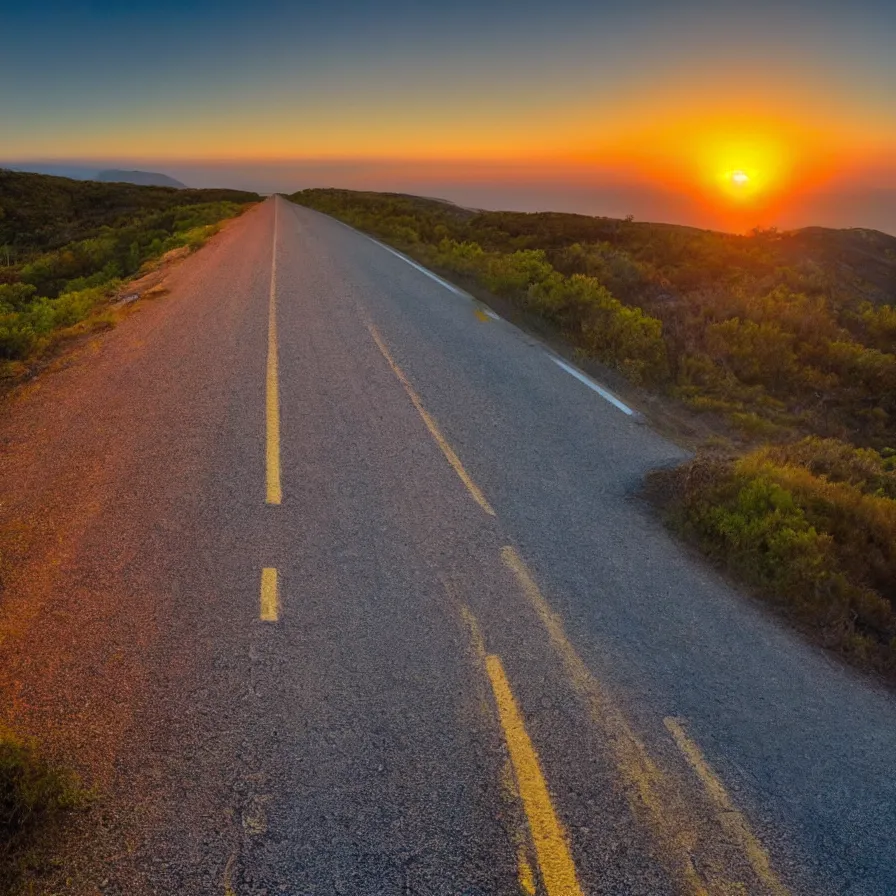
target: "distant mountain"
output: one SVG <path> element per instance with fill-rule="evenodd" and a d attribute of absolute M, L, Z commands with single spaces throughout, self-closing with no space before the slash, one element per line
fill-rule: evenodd
<path fill-rule="evenodd" d="M 127 183 L 144 186 L 161 186 L 179 188 L 186 188 L 185 184 L 166 175 L 160 173 L 135 170 L 130 171 L 122 170 L 104 170 L 91 179 L 102 182 Z"/>

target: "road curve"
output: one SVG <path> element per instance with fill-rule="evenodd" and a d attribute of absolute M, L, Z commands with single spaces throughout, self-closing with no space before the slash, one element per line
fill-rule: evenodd
<path fill-rule="evenodd" d="M 682 452 L 519 331 L 380 244 L 326 217 L 275 198 L 251 210 L 170 275 L 168 295 L 143 302 L 115 331 L 82 348 L 7 403 L 0 424 L 0 710 L 4 722 L 41 738 L 54 758 L 77 768 L 100 795 L 61 838 L 57 866 L 32 876 L 32 892 L 87 894 L 548 894 L 891 894 L 896 892 L 896 700 L 786 630 L 672 539 L 634 493 L 647 470 L 682 459 Z"/>

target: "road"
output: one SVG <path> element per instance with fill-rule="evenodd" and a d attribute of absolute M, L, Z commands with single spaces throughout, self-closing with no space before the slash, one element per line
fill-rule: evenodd
<path fill-rule="evenodd" d="M 0 425 L 0 544 L 4 553 L 0 626 L 0 697 L 5 721 L 42 739 L 51 756 L 78 769 L 99 796 L 59 842 L 58 867 L 33 876 L 33 892 L 92 894 L 549 894 L 893 894 L 896 890 L 896 700 L 799 638 L 674 541 L 635 492 L 648 469 L 680 460 L 683 452 L 556 363 L 542 345 L 382 246 L 330 219 L 276 197 L 252 209 L 169 275 L 170 294 L 141 302 L 119 328 L 86 345 L 7 404 Z"/>

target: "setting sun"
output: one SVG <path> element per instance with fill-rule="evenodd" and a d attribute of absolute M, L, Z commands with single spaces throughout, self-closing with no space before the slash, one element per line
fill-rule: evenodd
<path fill-rule="evenodd" d="M 758 169 L 751 167 L 738 167 L 726 170 L 719 177 L 719 181 L 722 188 L 730 197 L 740 200 L 751 198 L 762 191 L 763 186 L 768 187 L 768 178 L 763 178 Z"/>

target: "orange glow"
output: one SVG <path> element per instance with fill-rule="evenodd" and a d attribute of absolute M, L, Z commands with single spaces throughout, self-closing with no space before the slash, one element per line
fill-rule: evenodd
<path fill-rule="evenodd" d="M 283 114 L 288 96 L 274 108 L 266 105 L 213 109 L 200 118 L 178 111 L 158 120 L 135 119 L 126 130 L 113 121 L 66 133 L 67 158 L 115 158 L 117 167 L 143 167 L 181 161 L 275 165 L 288 162 L 320 164 L 320 183 L 338 183 L 351 174 L 351 183 L 367 190 L 381 186 L 413 192 L 418 180 L 423 191 L 453 185 L 481 185 L 485 190 L 504 184 L 576 186 L 588 191 L 607 186 L 621 196 L 663 196 L 653 211 L 643 203 L 637 206 L 638 216 L 658 215 L 741 231 L 791 218 L 806 196 L 824 192 L 833 183 L 851 181 L 863 187 L 892 184 L 896 125 L 888 119 L 846 104 L 833 92 L 787 89 L 787 84 L 730 74 L 717 80 L 687 80 L 587 99 L 581 95 L 513 98 L 499 106 L 456 98 L 433 111 L 434 97 L 421 91 L 387 107 L 360 93 L 350 105 L 323 100 L 302 110 L 302 116 Z M 25 155 L 11 141 L 6 156 Z M 47 133 L 61 145 L 63 134 Z"/>
<path fill-rule="evenodd" d="M 594 129 L 591 135 L 592 150 L 574 160 L 579 164 L 590 163 L 596 171 L 615 171 L 630 182 L 658 186 L 687 199 L 697 218 L 714 222 L 715 226 L 741 231 L 774 223 L 792 209 L 800 196 L 823 188 L 833 180 L 866 167 L 869 147 L 876 142 L 891 142 L 869 122 L 841 115 L 835 123 L 826 110 L 808 98 L 798 106 L 791 97 L 779 101 L 758 87 L 750 97 L 740 92 L 726 98 L 709 90 L 690 101 L 679 95 L 659 96 Z"/>
<path fill-rule="evenodd" d="M 778 138 L 765 134 L 754 134 L 744 137 L 708 136 L 695 152 L 696 165 L 705 173 L 702 186 L 707 193 L 715 192 L 728 201 L 744 204 L 763 200 L 767 201 L 784 191 L 794 177 L 796 157 L 805 151 L 793 134 Z"/>

